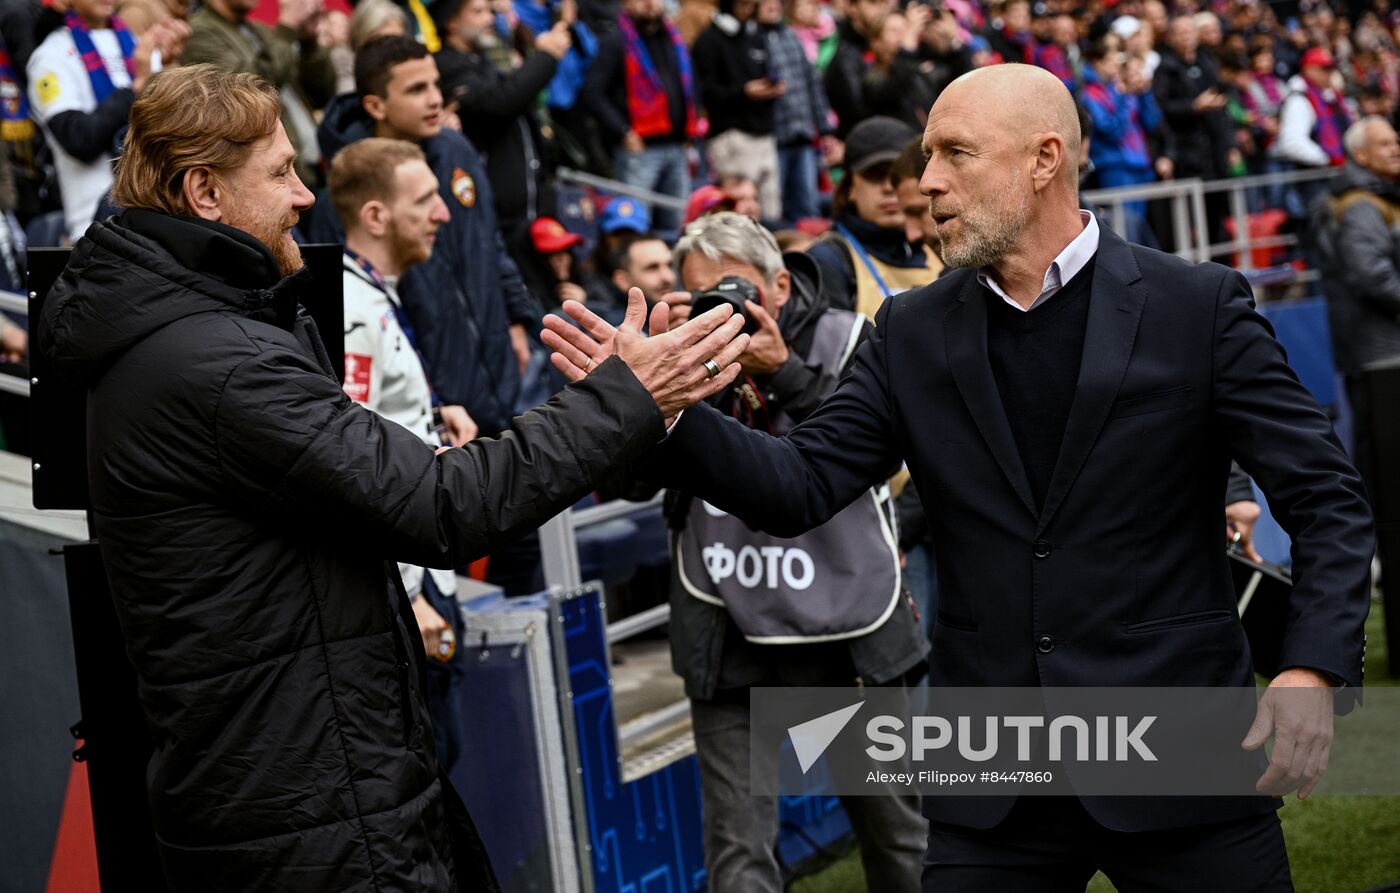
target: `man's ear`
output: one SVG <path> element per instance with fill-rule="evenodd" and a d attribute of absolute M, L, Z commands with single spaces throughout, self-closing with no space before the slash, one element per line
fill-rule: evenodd
<path fill-rule="evenodd" d="M 791 274 L 785 269 L 781 269 L 774 277 L 772 292 L 772 308 L 764 308 L 770 310 L 770 314 L 776 316 L 776 311 L 781 309 L 789 300 L 791 292 Z"/>
<path fill-rule="evenodd" d="M 1033 186 L 1037 193 L 1041 192 L 1051 184 L 1061 173 L 1066 163 L 1065 143 L 1060 134 L 1053 132 L 1040 134 L 1037 139 L 1037 149 L 1033 160 L 1032 171 Z"/>
<path fill-rule="evenodd" d="M 386 204 L 378 199 L 371 199 L 361 207 L 358 217 L 359 224 L 362 231 L 368 236 L 375 239 L 383 238 L 387 232 L 391 221 L 391 215 Z"/>
<path fill-rule="evenodd" d="M 385 99 L 379 96 L 368 94 L 362 98 L 362 106 L 369 116 L 377 122 L 382 122 L 387 117 L 387 109 Z"/>
<path fill-rule="evenodd" d="M 184 176 L 182 191 L 185 202 L 191 214 L 207 220 L 220 221 L 224 217 L 225 186 L 209 167 L 197 167 L 187 171 Z"/>
<path fill-rule="evenodd" d="M 614 270 L 610 278 L 617 289 L 625 294 L 632 285 L 631 279 L 627 272 L 621 269 Z"/>

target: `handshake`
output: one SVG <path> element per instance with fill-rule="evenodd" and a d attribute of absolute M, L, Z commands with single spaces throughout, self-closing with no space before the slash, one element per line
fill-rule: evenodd
<path fill-rule="evenodd" d="M 566 301 L 561 308 L 578 326 L 554 314 L 544 317 L 543 343 L 552 350 L 551 362 L 571 381 L 579 381 L 610 356 L 616 355 L 624 361 L 660 407 L 668 426 L 680 411 L 723 390 L 735 380 L 742 368 L 738 360 L 748 347 L 749 335 L 742 333 L 745 321 L 729 304 L 718 306 L 671 329 L 670 306 L 661 302 L 651 309 L 648 335 L 641 333 L 648 314 L 641 289 L 631 288 L 623 322 L 617 329 L 578 302 Z"/>

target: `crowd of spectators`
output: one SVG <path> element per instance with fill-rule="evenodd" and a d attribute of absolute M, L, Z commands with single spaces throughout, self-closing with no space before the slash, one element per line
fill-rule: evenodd
<path fill-rule="evenodd" d="M 261 75 L 280 90 L 285 130 L 298 152 L 296 174 L 323 199 L 297 230 L 307 240 L 338 237 L 324 186 L 334 152 L 365 135 L 393 136 L 421 143 L 454 213 L 450 250 L 415 273 L 404 289 L 436 388 L 477 412 L 484 433 L 502 429 L 514 412 L 554 387 L 538 337 L 541 314 L 569 299 L 587 301 L 608 318 L 619 316 L 634 267 L 680 236 L 687 220 L 707 211 L 732 208 L 764 222 L 788 249 L 812 242 L 831 306 L 863 309 L 938 272 L 937 244 L 921 231 L 916 154 L 897 172 L 894 137 L 916 142 L 932 104 L 949 81 L 976 67 L 1017 61 L 1049 69 L 1075 93 L 1090 140 L 1082 185 L 1113 188 L 1188 177 L 1205 179 L 1342 165 L 1347 128 L 1363 117 L 1396 115 L 1400 13 L 1386 0 L 1348 5 L 1248 0 L 733 0 L 476 0 L 100 0 L 0 0 L 0 146 L 0 286 L 23 291 L 25 247 L 69 244 L 113 209 L 107 197 L 132 101 L 152 71 L 197 62 Z M 1250 190 L 1251 212 L 1273 207 L 1300 225 L 1325 182 Z M 652 205 L 562 184 L 556 172 L 566 166 L 674 198 Z M 385 57 L 365 50 L 389 35 L 423 47 L 411 85 L 385 78 Z M 1126 207 L 1131 239 L 1171 249 L 1172 228 L 1144 201 Z M 0 322 L 7 360 L 24 357 L 23 319 Z M 1215 242 L 1225 239 L 1225 195 L 1215 194 L 1207 208 Z M 872 118 L 877 138 L 851 139 Z"/>

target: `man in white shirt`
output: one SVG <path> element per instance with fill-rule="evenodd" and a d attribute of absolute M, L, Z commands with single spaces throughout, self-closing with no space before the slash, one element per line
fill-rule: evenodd
<path fill-rule="evenodd" d="M 475 437 L 478 429 L 463 407 L 437 404 L 426 376 L 409 319 L 404 313 L 395 286 L 401 273 L 431 256 L 437 229 L 451 218 L 438 189 L 438 183 L 417 145 L 399 140 L 366 138 L 338 153 L 330 172 L 330 192 L 347 238 L 344 259 L 345 391 L 355 401 L 410 430 L 435 447 L 461 446 Z M 437 661 L 429 675 L 429 697 L 441 763 L 449 772 L 459 752 L 460 703 L 453 693 L 455 644 L 462 623 L 455 608 L 456 579 L 452 570 L 431 569 L 400 563 L 399 568 L 429 656 Z"/>
<path fill-rule="evenodd" d="M 73 0 L 63 27 L 51 32 L 33 53 L 27 65 L 30 105 L 53 149 L 63 204 L 66 230 L 71 241 L 83 235 L 112 183 L 112 160 L 132 103 L 150 74 L 180 57 L 190 27 L 176 18 L 153 26 L 137 41 L 112 14 L 115 0 Z"/>

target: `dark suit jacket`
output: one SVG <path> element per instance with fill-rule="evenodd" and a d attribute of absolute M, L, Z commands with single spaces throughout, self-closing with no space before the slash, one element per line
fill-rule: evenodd
<path fill-rule="evenodd" d="M 1261 484 L 1276 517 L 1293 539 L 1294 590 L 1281 667 L 1312 667 L 1360 685 L 1373 534 L 1361 484 L 1324 415 L 1298 381 L 1239 273 L 1211 263 L 1194 267 L 1170 255 L 1128 244 L 1104 228 L 1101 235 L 1076 396 L 1043 510 L 1038 513 L 998 393 L 986 350 L 986 299 L 972 270 L 953 271 L 927 287 L 886 301 L 848 376 L 821 408 L 783 439 L 752 432 L 702 405 L 687 411 L 648 469 L 774 535 L 791 536 L 820 524 L 904 459 L 924 500 L 939 563 L 940 598 L 931 659 L 933 684 L 944 686 L 1251 686 L 1254 678 L 1221 538 L 1222 499 L 1232 456 Z M 1273 807 L 1273 800 L 1085 798 L 1086 809 L 1109 828 L 1144 830 L 1218 820 Z M 988 828 L 1009 808 L 1008 800 L 966 802 L 926 797 L 931 819 Z"/>

